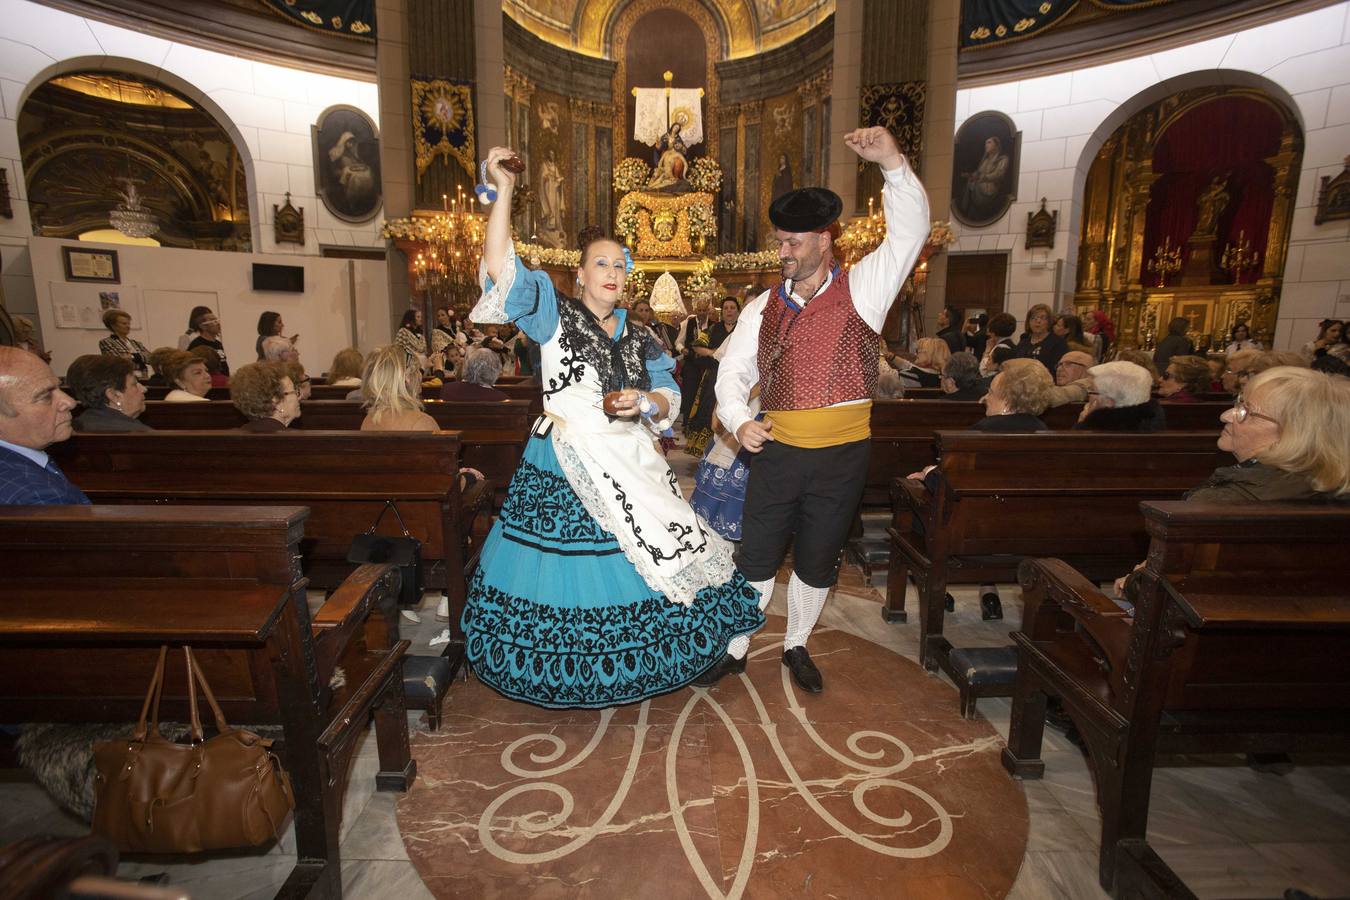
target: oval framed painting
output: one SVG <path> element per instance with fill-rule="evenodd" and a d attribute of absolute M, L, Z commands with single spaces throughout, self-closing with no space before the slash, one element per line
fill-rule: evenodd
<path fill-rule="evenodd" d="M 1017 196 L 1021 133 L 1009 117 L 995 110 L 974 114 L 963 123 L 955 138 L 951 211 L 958 221 L 970 227 L 984 227 L 1002 219 Z"/>
<path fill-rule="evenodd" d="M 352 106 L 334 105 L 323 111 L 312 129 L 316 194 L 330 213 L 343 221 L 354 223 L 366 222 L 375 217 L 382 205 L 382 195 L 378 132 L 374 124 L 364 112 Z"/>

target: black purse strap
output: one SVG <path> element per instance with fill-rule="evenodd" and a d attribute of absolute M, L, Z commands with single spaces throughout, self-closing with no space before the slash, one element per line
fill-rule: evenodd
<path fill-rule="evenodd" d="M 392 499 L 387 499 L 385 505 L 375 519 L 371 526 L 367 529 L 366 534 L 373 534 L 378 526 L 385 512 L 392 509 L 404 536 L 407 537 L 412 537 L 406 526 L 396 505 Z"/>

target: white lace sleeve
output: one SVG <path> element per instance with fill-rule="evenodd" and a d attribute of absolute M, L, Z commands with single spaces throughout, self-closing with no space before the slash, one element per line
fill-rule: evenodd
<path fill-rule="evenodd" d="M 506 311 L 506 298 L 514 284 L 517 262 L 513 245 L 509 244 L 501 268 L 500 279 L 493 284 L 486 271 L 485 263 L 480 260 L 479 271 L 479 282 L 484 292 L 470 314 L 469 320 L 476 323 L 502 324 L 509 321 Z"/>

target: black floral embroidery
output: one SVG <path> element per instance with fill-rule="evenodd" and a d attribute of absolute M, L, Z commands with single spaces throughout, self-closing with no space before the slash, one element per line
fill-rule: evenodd
<path fill-rule="evenodd" d="M 486 583 L 480 570 L 472 580 L 463 624 L 467 637 L 467 656 L 480 679 L 508 697 L 550 707 L 603 707 L 636 701 L 681 687 L 719 660 L 730 637 L 755 631 L 764 624 L 757 594 L 738 571 L 727 583 L 700 591 L 691 605 L 674 604 L 658 595 L 639 600 L 628 599 L 597 607 L 559 608 L 508 594 Z"/>
<path fill-rule="evenodd" d="M 522 535 L 535 547 L 540 542 L 559 544 L 594 544 L 609 545 L 603 552 L 618 552 L 618 545 L 613 535 L 606 531 L 589 515 L 563 475 L 542 469 L 523 458 L 513 478 L 499 517 L 504 529 L 513 540 Z"/>
<path fill-rule="evenodd" d="M 641 526 L 637 525 L 632 514 L 633 506 L 626 491 L 609 473 L 603 472 L 603 476 L 609 483 L 614 492 L 614 499 L 618 501 L 628 524 L 639 546 L 650 555 L 654 563 L 678 558 L 687 552 L 701 553 L 707 547 L 707 537 L 700 526 L 698 532 L 701 542 L 696 546 L 687 538 L 695 531 L 695 527 L 675 522 L 665 524 L 665 530 L 679 542 L 677 548 L 668 555 L 661 552 L 660 548 L 651 546 L 643 540 Z"/>
<path fill-rule="evenodd" d="M 557 379 L 550 378 L 545 395 L 557 393 L 569 385 L 579 382 L 585 375 L 587 364 L 591 367 L 603 392 L 632 388 L 650 391 L 651 381 L 646 366 L 647 361 L 659 358 L 663 352 L 648 331 L 632 328 L 626 320 L 624 330 L 616 342 L 605 332 L 598 319 L 579 302 L 570 298 L 559 297 L 559 346 L 563 353 L 560 363 L 564 370 Z"/>

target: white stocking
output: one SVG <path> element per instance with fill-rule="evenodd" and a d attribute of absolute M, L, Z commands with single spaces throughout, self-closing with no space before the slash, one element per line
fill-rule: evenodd
<path fill-rule="evenodd" d="M 800 646 L 804 646 L 819 617 L 830 589 L 807 586 L 794 571 L 789 581 L 787 598 L 788 608 L 787 630 L 784 641 L 785 650 Z"/>
<path fill-rule="evenodd" d="M 729 642 L 726 653 L 734 658 L 739 659 L 743 658 L 748 651 L 750 640 L 750 635 L 739 635 Z M 759 607 L 762 611 L 766 608 L 770 601 L 775 584 L 775 580 L 771 578 L 764 581 L 756 582 L 750 582 L 751 586 L 758 590 L 761 596 Z"/>

